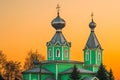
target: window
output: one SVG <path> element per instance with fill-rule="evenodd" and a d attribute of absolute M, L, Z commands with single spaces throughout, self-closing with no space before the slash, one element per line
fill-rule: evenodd
<path fill-rule="evenodd" d="M 52 57 L 52 50 L 50 48 L 49 53 L 49 57 Z"/>
<path fill-rule="evenodd" d="M 102 52 L 98 51 L 98 60 L 101 60 L 101 53 Z"/>
<path fill-rule="evenodd" d="M 60 57 L 60 50 L 58 48 L 56 51 L 56 57 Z"/>
<path fill-rule="evenodd" d="M 90 60 L 89 59 L 89 53 L 90 52 L 86 51 L 86 61 Z"/>
<path fill-rule="evenodd" d="M 65 50 L 64 53 L 64 57 L 68 57 L 68 50 Z"/>

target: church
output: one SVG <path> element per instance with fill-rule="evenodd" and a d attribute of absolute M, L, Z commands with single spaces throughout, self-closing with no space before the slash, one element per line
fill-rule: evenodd
<path fill-rule="evenodd" d="M 95 77 L 95 73 L 97 72 L 99 67 L 102 62 L 102 54 L 103 50 L 96 36 L 94 31 L 95 31 L 96 24 L 93 19 L 93 15 L 91 15 L 92 18 L 90 24 L 89 22 L 89 27 L 91 31 L 85 46 L 83 50 L 84 54 L 84 62 L 76 61 L 71 61 L 70 58 L 70 54 L 71 42 L 68 42 L 66 38 L 64 36 L 62 32 L 62 30 L 66 25 L 66 24 L 65 20 L 60 17 L 59 10 L 59 8 L 61 7 L 57 6 L 57 16 L 56 18 L 52 20 L 51 24 L 52 26 L 56 31 L 54 35 L 51 40 L 46 43 L 47 49 L 47 60 L 45 61 L 40 62 L 36 59 L 34 62 L 34 67 L 31 69 L 24 71 L 23 70 L 22 76 L 22 80 L 70 80 L 70 76 L 73 70 L 73 66 L 76 65 L 80 73 L 79 73 L 81 77 L 80 76 L 80 80 L 99 80 L 97 79 L 99 78 Z"/>

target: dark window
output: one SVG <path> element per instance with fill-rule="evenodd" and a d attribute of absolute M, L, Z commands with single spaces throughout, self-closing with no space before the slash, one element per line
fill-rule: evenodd
<path fill-rule="evenodd" d="M 58 48 L 56 51 L 56 57 L 60 57 L 60 50 Z"/>

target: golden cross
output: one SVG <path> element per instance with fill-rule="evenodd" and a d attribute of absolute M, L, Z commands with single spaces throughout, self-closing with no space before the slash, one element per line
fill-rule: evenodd
<path fill-rule="evenodd" d="M 93 20 L 93 18 L 94 15 L 92 11 L 91 16 Z"/>
<path fill-rule="evenodd" d="M 60 7 L 58 3 L 56 8 L 58 13 L 59 13 L 60 9 Z"/>

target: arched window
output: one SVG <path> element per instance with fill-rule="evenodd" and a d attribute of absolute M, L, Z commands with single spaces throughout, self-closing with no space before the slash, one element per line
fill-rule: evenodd
<path fill-rule="evenodd" d="M 68 50 L 64 50 L 64 57 L 68 57 Z"/>
<path fill-rule="evenodd" d="M 52 50 L 50 48 L 49 53 L 49 57 L 52 57 Z"/>
<path fill-rule="evenodd" d="M 98 51 L 98 60 L 101 60 L 101 51 Z"/>
<path fill-rule="evenodd" d="M 58 48 L 56 51 L 56 57 L 60 57 L 60 50 Z"/>
<path fill-rule="evenodd" d="M 89 59 L 89 53 L 90 52 L 86 51 L 86 61 L 90 60 Z"/>

